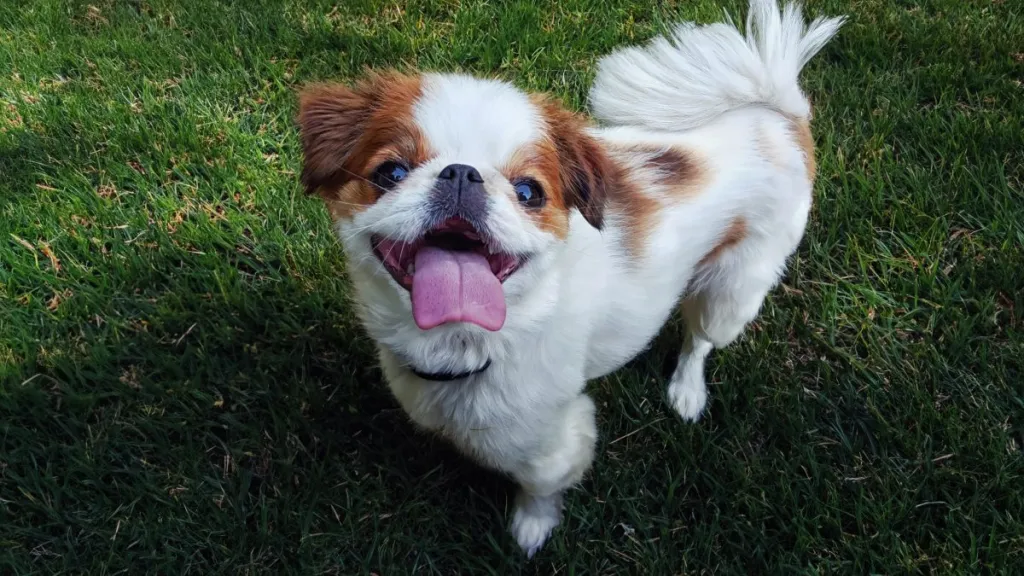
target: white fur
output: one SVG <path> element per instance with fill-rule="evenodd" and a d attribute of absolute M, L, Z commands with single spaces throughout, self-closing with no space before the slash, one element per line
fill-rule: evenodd
<path fill-rule="evenodd" d="M 744 106 L 771 107 L 786 115 L 797 118 L 809 118 L 810 107 L 798 84 L 798 75 L 803 66 L 838 32 L 845 18 L 817 18 L 805 29 L 800 4 L 790 3 L 780 12 L 775 0 L 751 0 L 744 37 L 732 22 L 698 26 L 692 23 L 681 23 L 670 37 L 658 38 L 645 47 L 631 47 L 620 50 L 602 59 L 591 93 L 591 107 L 596 117 L 610 124 L 641 126 L 655 130 L 680 131 L 699 127 L 721 115 Z"/>
<path fill-rule="evenodd" d="M 624 249 L 627 219 L 612 190 L 604 231 L 598 232 L 574 212 L 564 241 L 536 227 L 515 200 L 511 185 L 497 169 L 518 147 L 542 135 L 545 127 L 527 97 L 508 84 L 444 75 L 431 75 L 415 112 L 419 127 L 438 155 L 368 209 L 338 223 L 364 325 L 378 344 L 383 372 L 398 402 L 417 424 L 442 435 L 481 464 L 505 472 L 521 485 L 510 530 L 531 556 L 559 522 L 562 493 L 580 480 L 591 465 L 597 436 L 594 404 L 583 392 L 585 382 L 619 368 L 648 344 L 680 302 L 689 332 L 667 395 L 683 419 L 697 420 L 708 398 L 703 375 L 704 359 L 713 347 L 729 345 L 755 316 L 802 237 L 812 199 L 804 153 L 793 136 L 793 123 L 807 120 L 810 108 L 797 83 L 798 70 L 838 30 L 840 19 L 816 20 L 806 32 L 798 9 L 790 4 L 782 14 L 771 0 L 752 0 L 747 36 L 724 24 L 701 27 L 682 25 L 669 40 L 618 52 L 602 60 L 591 98 L 597 115 L 610 126 L 592 132 L 660 207 L 640 256 Z M 492 200 L 487 224 L 497 244 L 536 255 L 506 281 L 507 321 L 498 333 L 470 325 L 446 325 L 424 332 L 412 321 L 409 294 L 392 280 L 369 250 L 371 232 L 411 238 L 423 232 L 422 205 L 439 170 L 452 161 L 474 165 L 484 177 Z M 691 153 L 701 168 L 700 190 L 681 201 L 652 175 L 641 154 L 623 149 L 625 144 L 672 147 Z M 699 265 L 738 216 L 747 222 L 746 239 L 707 265 Z M 424 371 L 464 371 L 480 367 L 489 358 L 490 369 L 459 382 L 441 383 L 422 380 L 407 369 L 410 364 Z"/>
<path fill-rule="evenodd" d="M 499 81 L 479 79 L 470 76 L 429 74 L 423 77 L 423 94 L 416 103 L 414 113 L 415 121 L 429 138 L 432 147 L 442 155 L 442 167 L 456 161 L 473 166 L 500 163 L 507 160 L 524 145 L 537 139 L 542 133 L 543 121 L 526 95 L 517 90 L 510 90 L 507 84 Z"/>

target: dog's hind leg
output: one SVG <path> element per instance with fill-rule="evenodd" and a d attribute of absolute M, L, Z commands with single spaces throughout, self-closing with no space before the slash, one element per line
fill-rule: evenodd
<path fill-rule="evenodd" d="M 707 392 L 704 373 L 705 359 L 713 348 L 723 348 L 733 342 L 759 313 L 766 295 L 777 283 L 784 269 L 787 246 L 780 250 L 764 250 L 764 240 L 751 238 L 741 242 L 717 255 L 716 259 L 702 264 L 695 277 L 692 291 L 682 302 L 682 312 L 686 327 L 686 336 L 679 360 L 668 386 L 668 399 L 684 420 L 695 421 L 701 417 L 707 401 Z"/>

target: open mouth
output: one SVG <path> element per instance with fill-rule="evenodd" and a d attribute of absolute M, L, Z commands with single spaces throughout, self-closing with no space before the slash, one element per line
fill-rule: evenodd
<path fill-rule="evenodd" d="M 394 279 L 411 292 L 414 318 L 418 326 L 425 330 L 451 322 L 469 322 L 493 331 L 499 330 L 504 323 L 505 315 L 504 293 L 501 284 L 524 262 L 524 258 L 497 250 L 471 225 L 463 219 L 451 219 L 430 230 L 420 238 L 412 242 L 404 242 L 376 236 L 371 239 L 374 252 Z"/>

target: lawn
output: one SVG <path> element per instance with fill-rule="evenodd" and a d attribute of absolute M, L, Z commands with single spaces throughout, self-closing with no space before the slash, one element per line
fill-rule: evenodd
<path fill-rule="evenodd" d="M 511 482 L 472 466 L 439 441 L 415 432 L 384 387 L 369 343 L 351 313 L 342 257 L 321 204 L 300 190 L 295 90 L 306 81 L 353 78 L 366 67 L 461 69 L 510 79 L 526 89 L 551 91 L 582 110 L 595 59 L 619 44 L 642 41 L 681 19 L 716 20 L 724 4 L 714 1 L 562 0 L 546 3 L 487 0 L 308 1 L 35 0 L 0 4 L 0 574 L 286 573 L 479 574 L 1023 573 L 1024 557 L 1024 9 L 1017 0 L 810 1 L 810 14 L 851 14 L 850 23 L 802 75 L 814 105 L 820 172 L 809 232 L 785 280 L 742 340 L 711 358 L 709 415 L 696 426 L 681 423 L 664 400 L 663 379 L 681 344 L 680 326 L 673 322 L 639 360 L 589 387 L 599 406 L 600 453 L 593 473 L 568 496 L 565 522 L 539 556 L 527 563 L 505 530 L 513 493 Z M 723 3 L 740 16 L 740 1 Z"/>

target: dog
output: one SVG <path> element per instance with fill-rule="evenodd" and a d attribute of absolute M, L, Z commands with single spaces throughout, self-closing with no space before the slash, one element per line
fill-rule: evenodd
<path fill-rule="evenodd" d="M 675 310 L 680 309 L 687 329 L 678 362 L 667 388 L 667 399 L 684 420 L 697 421 L 708 402 L 703 367 L 710 350 L 730 344 L 756 316 L 803 237 L 812 201 L 815 164 L 810 105 L 797 82 L 800 69 L 838 32 L 844 18 L 818 18 L 806 26 L 799 4 L 779 8 L 774 0 L 751 0 L 744 34 L 731 21 L 701 26 L 688 22 L 644 46 L 623 48 L 600 59 L 588 101 L 597 126 L 546 96 L 526 93 L 506 82 L 452 73 L 370 73 L 355 85 L 315 84 L 301 90 L 298 119 L 303 155 L 302 183 L 309 193 L 320 193 L 339 236 L 361 323 L 377 345 L 381 370 L 395 398 L 416 425 L 439 434 L 476 462 L 508 475 L 519 484 L 510 529 L 521 548 L 532 557 L 560 522 L 563 491 L 578 483 L 592 464 L 597 436 L 594 402 L 583 392 L 586 382 L 615 371 L 646 348 Z"/>

